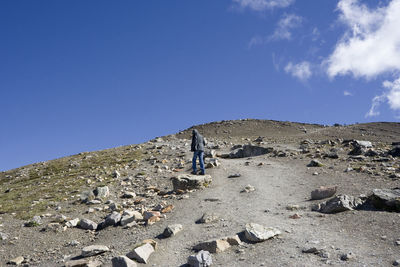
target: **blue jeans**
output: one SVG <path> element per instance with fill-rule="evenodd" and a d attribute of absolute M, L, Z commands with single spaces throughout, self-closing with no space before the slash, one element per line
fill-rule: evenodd
<path fill-rule="evenodd" d="M 196 161 L 197 157 L 199 157 L 200 167 L 202 173 L 205 173 L 204 162 L 204 152 L 202 151 L 194 151 L 192 163 L 193 172 L 196 172 Z"/>

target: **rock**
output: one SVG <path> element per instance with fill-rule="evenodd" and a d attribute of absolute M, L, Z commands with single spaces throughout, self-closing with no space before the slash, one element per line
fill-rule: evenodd
<path fill-rule="evenodd" d="M 273 152 L 273 148 L 266 148 L 258 146 L 248 145 L 244 145 L 243 147 L 235 149 L 229 154 L 229 158 L 241 158 L 252 157 L 262 155 Z"/>
<path fill-rule="evenodd" d="M 80 259 L 76 260 L 72 260 L 65 262 L 65 267 L 98 267 L 102 265 L 102 263 L 98 261 L 92 261 L 88 259 Z"/>
<path fill-rule="evenodd" d="M 241 174 L 237 173 L 236 174 L 232 174 L 227 177 L 229 178 L 236 178 L 241 177 Z"/>
<path fill-rule="evenodd" d="M 362 147 L 356 146 L 358 147 L 354 147 L 348 154 L 349 155 L 357 156 L 366 153 L 366 149 Z"/>
<path fill-rule="evenodd" d="M 6 233 L 0 232 L 0 241 L 5 240 L 7 240 L 9 237 Z"/>
<path fill-rule="evenodd" d="M 215 150 L 206 149 L 204 152 L 204 157 L 207 158 L 214 158 L 218 155 L 217 154 Z"/>
<path fill-rule="evenodd" d="M 161 213 L 157 211 L 145 211 L 143 214 L 144 220 L 147 220 L 154 216 L 159 217 L 161 216 Z"/>
<path fill-rule="evenodd" d="M 24 224 L 25 227 L 33 227 L 38 226 L 42 224 L 40 216 L 34 216 L 32 219 Z"/>
<path fill-rule="evenodd" d="M 325 153 L 324 157 L 334 159 L 338 159 L 339 157 L 337 152 L 327 152 L 329 153 Z"/>
<path fill-rule="evenodd" d="M 60 215 L 56 215 L 52 218 L 52 222 L 58 223 L 62 223 L 66 221 L 67 217 L 65 215 L 59 214 Z"/>
<path fill-rule="evenodd" d="M 188 265 L 191 267 L 210 267 L 212 264 L 212 258 L 210 252 L 202 250 L 195 255 L 193 255 L 189 256 L 188 261 Z"/>
<path fill-rule="evenodd" d="M 104 186 L 102 187 L 98 187 L 93 191 L 95 192 L 93 192 L 96 197 L 101 199 L 105 199 L 105 198 L 109 197 L 110 193 L 108 186 Z"/>
<path fill-rule="evenodd" d="M 125 256 L 118 256 L 113 258 L 112 259 L 112 267 L 135 267 L 137 266 L 136 262 L 132 261 L 132 260 Z"/>
<path fill-rule="evenodd" d="M 398 260 L 394 260 L 392 264 L 394 266 L 399 266 L 400 264 L 400 259 L 396 259 Z"/>
<path fill-rule="evenodd" d="M 143 217 L 141 213 L 137 211 L 129 210 L 125 210 L 123 214 L 120 222 L 121 226 L 124 226 L 132 222 L 136 221 L 143 220 Z"/>
<path fill-rule="evenodd" d="M 350 252 L 348 253 L 342 254 L 340 258 L 342 261 L 347 261 L 354 258 L 355 257 L 354 253 Z"/>
<path fill-rule="evenodd" d="M 98 226 L 98 224 L 88 219 L 81 219 L 79 222 L 79 227 L 86 230 L 96 230 Z"/>
<path fill-rule="evenodd" d="M 105 222 L 107 226 L 112 226 L 117 225 L 120 221 L 122 216 L 121 215 L 119 212 L 113 211 L 112 213 L 108 215 L 105 219 Z"/>
<path fill-rule="evenodd" d="M 23 261 L 24 263 L 24 257 L 20 256 L 17 257 L 8 261 L 8 264 L 14 265 L 18 265 L 22 264 Z"/>
<path fill-rule="evenodd" d="M 44 229 L 41 229 L 45 231 L 61 232 L 65 231 L 67 227 L 65 226 L 63 226 L 59 223 L 50 223 L 48 224 L 47 225 Z"/>
<path fill-rule="evenodd" d="M 167 213 L 171 212 L 174 208 L 174 207 L 172 204 L 165 207 L 166 208 L 161 209 L 161 213 Z"/>
<path fill-rule="evenodd" d="M 115 170 L 112 175 L 114 178 L 118 179 L 122 176 L 121 175 L 118 170 Z"/>
<path fill-rule="evenodd" d="M 230 245 L 227 240 L 221 239 L 217 239 L 215 240 L 211 240 L 200 243 L 193 247 L 194 250 L 198 251 L 203 250 L 207 251 L 211 253 L 217 253 L 222 252 L 229 248 L 231 246 Z"/>
<path fill-rule="evenodd" d="M 238 235 L 235 235 L 233 236 L 222 238 L 222 240 L 226 240 L 231 246 L 237 246 L 242 244 L 242 243 Z"/>
<path fill-rule="evenodd" d="M 122 198 L 129 198 L 127 199 L 131 198 L 135 198 L 136 196 L 137 195 L 133 192 L 127 191 L 126 192 L 125 191 L 121 197 Z"/>
<path fill-rule="evenodd" d="M 364 148 L 372 148 L 372 143 L 370 141 L 366 141 L 354 140 L 352 143 L 353 146 L 356 146 Z"/>
<path fill-rule="evenodd" d="M 302 217 L 297 213 L 294 214 L 289 216 L 290 219 L 299 219 Z"/>
<path fill-rule="evenodd" d="M 80 194 L 80 198 L 81 202 L 85 203 L 95 199 L 95 195 L 92 190 L 87 190 L 89 191 L 84 191 Z"/>
<path fill-rule="evenodd" d="M 175 235 L 183 229 L 183 226 L 180 224 L 171 224 L 173 225 L 168 225 L 165 229 L 163 233 L 164 238 L 165 237 L 169 237 Z"/>
<path fill-rule="evenodd" d="M 322 163 L 317 160 L 313 159 L 314 160 L 311 160 L 309 164 L 308 163 L 307 167 L 322 167 L 323 165 Z"/>
<path fill-rule="evenodd" d="M 375 157 L 379 155 L 378 152 L 375 151 L 371 149 L 369 149 L 364 155 L 368 157 Z"/>
<path fill-rule="evenodd" d="M 400 146 L 397 146 L 395 147 L 389 151 L 388 150 L 388 154 L 394 157 L 400 157 Z"/>
<path fill-rule="evenodd" d="M 255 191 L 255 187 L 251 185 L 246 185 L 245 188 L 240 192 L 243 193 L 247 193 Z"/>
<path fill-rule="evenodd" d="M 337 186 L 322 186 L 316 189 L 311 192 L 311 199 L 314 200 L 318 200 L 326 198 L 333 196 L 336 192 L 337 188 Z"/>
<path fill-rule="evenodd" d="M 213 213 L 204 213 L 200 219 L 195 222 L 198 223 L 211 223 L 219 220 L 219 219 L 218 215 L 217 215 Z"/>
<path fill-rule="evenodd" d="M 362 205 L 365 202 L 359 198 L 351 196 L 345 195 L 339 195 L 327 201 L 317 205 L 313 206 L 312 210 L 314 211 L 318 211 L 324 213 L 336 213 L 355 209 Z"/>
<path fill-rule="evenodd" d="M 271 227 L 265 227 L 261 225 L 254 223 L 248 223 L 250 224 L 246 224 L 245 231 L 245 236 L 248 241 L 253 242 L 261 242 L 281 234 L 281 231 L 275 228 Z"/>
<path fill-rule="evenodd" d="M 153 246 L 154 250 L 158 249 L 157 248 L 157 244 L 158 245 L 156 241 L 152 239 L 145 239 L 147 240 L 143 240 L 142 243 L 145 244 L 147 243 Z"/>
<path fill-rule="evenodd" d="M 218 159 L 214 158 L 211 158 L 211 160 L 210 158 L 206 164 L 206 168 L 210 168 L 219 167 L 221 165 Z"/>
<path fill-rule="evenodd" d="M 149 256 L 154 252 L 154 248 L 151 244 L 147 243 L 137 247 L 130 252 L 126 255 L 128 258 L 133 259 L 141 263 L 143 263 L 147 264 Z"/>
<path fill-rule="evenodd" d="M 294 204 L 288 204 L 286 207 L 286 209 L 292 211 L 297 210 L 301 208 L 300 205 Z"/>
<path fill-rule="evenodd" d="M 212 179 L 210 175 L 203 175 L 199 176 L 195 175 L 183 174 L 172 178 L 173 190 L 175 191 L 179 190 L 183 190 L 200 189 L 208 186 L 212 181 Z"/>
<path fill-rule="evenodd" d="M 400 212 L 400 188 L 396 188 L 394 189 L 373 189 L 372 193 L 373 194 L 368 197 L 368 199 L 376 208 L 381 209 Z"/>
<path fill-rule="evenodd" d="M 81 256 L 84 257 L 89 257 L 100 254 L 104 253 L 110 250 L 109 249 L 107 246 L 101 245 L 92 245 L 90 246 L 84 247 L 81 252 Z"/>
<path fill-rule="evenodd" d="M 80 219 L 79 221 L 79 218 L 77 218 L 67 221 L 65 225 L 70 228 L 76 227 L 79 223 Z"/>

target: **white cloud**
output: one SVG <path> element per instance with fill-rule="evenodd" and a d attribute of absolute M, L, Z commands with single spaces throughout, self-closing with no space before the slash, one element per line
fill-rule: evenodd
<path fill-rule="evenodd" d="M 287 7 L 295 2 L 295 0 L 233 0 L 234 3 L 238 4 L 240 8 L 249 8 L 256 11 L 262 11 L 268 9 L 280 8 L 284 8 Z"/>
<path fill-rule="evenodd" d="M 291 30 L 296 29 L 294 28 L 300 27 L 303 20 L 303 18 L 294 14 L 285 14 L 279 21 L 276 28 L 274 32 L 269 38 L 269 40 L 279 40 L 284 39 L 289 40 L 293 37 L 292 36 Z"/>
<path fill-rule="evenodd" d="M 327 64 L 327 72 L 330 77 L 341 75 L 351 74 L 356 77 L 372 78 L 383 73 L 393 71 L 400 70 L 400 33 L 399 29 L 400 21 L 400 0 L 393 0 L 386 6 L 371 9 L 357 0 L 340 0 L 338 4 L 338 10 L 341 12 L 340 19 L 347 27 L 347 31 L 342 38 L 337 44 L 333 52 L 325 63 Z"/>
<path fill-rule="evenodd" d="M 325 62 L 327 74 L 332 78 L 339 75 L 351 75 L 357 78 L 362 77 L 367 79 L 371 79 L 383 74 L 391 74 L 399 75 L 400 71 L 400 0 L 392 0 L 385 6 L 379 6 L 375 8 L 371 8 L 357 0 L 340 0 L 338 4 L 338 9 L 340 12 L 339 20 L 346 26 L 347 30 L 337 44 L 333 52 Z M 384 92 L 380 95 L 375 96 L 372 100 L 371 108 L 366 115 L 367 117 L 380 115 L 378 108 L 382 103 L 387 102 L 390 108 L 395 111 L 400 111 L 400 78 L 394 81 L 385 81 L 383 84 Z"/>
<path fill-rule="evenodd" d="M 302 81 L 305 81 L 311 77 L 312 75 L 310 63 L 306 61 L 303 61 L 303 62 L 296 64 L 291 63 L 293 62 L 289 62 L 284 69 L 286 73 L 290 73 L 293 76 L 297 78 Z"/>
<path fill-rule="evenodd" d="M 354 95 L 350 92 L 345 90 L 344 93 L 343 91 L 344 96 L 352 96 Z"/>

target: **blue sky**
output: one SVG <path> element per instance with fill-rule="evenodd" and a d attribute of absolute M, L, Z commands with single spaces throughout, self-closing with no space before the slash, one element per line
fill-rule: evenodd
<path fill-rule="evenodd" d="M 196 124 L 221 120 L 248 118 L 268 119 L 326 124 L 400 120 L 400 0 L 372 1 L 269 0 L 139 1 L 104 1 L 100 0 L 70 1 L 0 1 L 0 123 L 0 170 L 5 170 L 36 162 L 78 153 L 146 141 L 155 137 L 174 133 Z"/>

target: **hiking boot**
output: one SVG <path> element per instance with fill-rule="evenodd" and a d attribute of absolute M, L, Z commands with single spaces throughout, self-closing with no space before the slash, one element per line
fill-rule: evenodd
<path fill-rule="evenodd" d="M 196 175 L 198 174 L 194 171 L 192 171 L 191 174 Z"/>
<path fill-rule="evenodd" d="M 200 172 L 199 176 L 200 175 L 205 175 L 205 173 L 204 172 Z"/>

